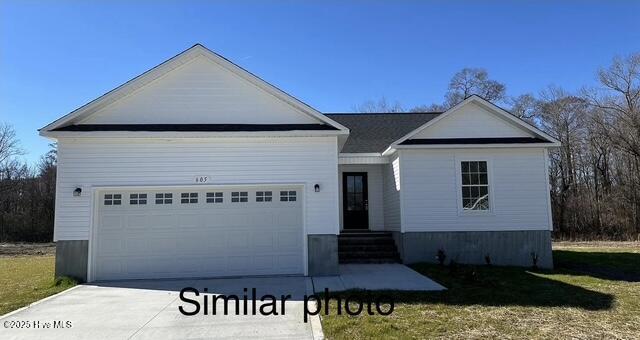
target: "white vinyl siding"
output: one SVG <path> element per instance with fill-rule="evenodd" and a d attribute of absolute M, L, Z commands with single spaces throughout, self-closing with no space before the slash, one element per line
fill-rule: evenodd
<path fill-rule="evenodd" d="M 391 231 L 400 231 L 401 229 L 400 186 L 400 160 L 398 157 L 398 153 L 390 158 L 390 163 L 383 165 L 383 187 L 384 209 L 384 221 L 385 229 Z"/>
<path fill-rule="evenodd" d="M 135 93 L 108 105 L 80 123 L 85 124 L 239 124 L 319 124 L 318 120 L 298 111 L 283 101 L 277 100 L 270 94 L 205 57 L 199 56 L 139 89 Z"/>
<path fill-rule="evenodd" d="M 369 228 L 371 230 L 384 230 L 383 180 L 382 175 L 383 164 L 374 164 L 372 165 L 339 165 L 339 176 L 340 218 L 341 228 L 343 224 L 342 213 L 343 206 L 342 177 L 344 172 L 367 172 L 368 190 L 368 206 Z"/>
<path fill-rule="evenodd" d="M 402 231 L 407 232 L 434 231 L 496 231 L 519 230 L 550 230 L 549 219 L 547 181 L 545 167 L 544 148 L 511 148 L 509 149 L 490 149 L 406 150 L 401 151 L 402 197 Z M 461 183 L 459 167 L 461 161 L 473 159 L 488 160 L 491 206 L 491 211 L 468 214 L 460 211 L 461 199 Z"/>
<path fill-rule="evenodd" d="M 499 137 L 534 137 L 531 133 L 482 107 L 475 103 L 470 103 L 460 108 L 446 117 L 413 136 L 411 139 L 430 138 L 476 138 Z"/>
<path fill-rule="evenodd" d="M 110 186 L 147 186 L 194 185 L 195 176 L 205 174 L 211 176 L 211 184 L 250 184 L 273 183 L 305 184 L 305 194 L 298 193 L 298 197 L 305 197 L 305 221 L 307 234 L 339 234 L 337 153 L 337 137 L 332 137 L 276 138 L 221 138 L 199 139 L 164 139 L 128 138 L 110 139 L 88 138 L 77 139 L 61 138 L 58 143 L 58 184 L 56 196 L 56 209 L 54 240 L 88 240 L 92 214 L 91 188 Z M 81 197 L 73 197 L 73 190 L 78 187 L 83 188 Z M 173 204 L 180 204 L 180 195 L 173 194 Z M 322 191 L 315 193 L 314 184 L 320 184 Z M 148 205 L 155 202 L 155 194 L 149 197 Z M 205 202 L 206 198 L 200 194 L 199 201 Z M 128 194 L 121 199 L 130 199 Z"/>

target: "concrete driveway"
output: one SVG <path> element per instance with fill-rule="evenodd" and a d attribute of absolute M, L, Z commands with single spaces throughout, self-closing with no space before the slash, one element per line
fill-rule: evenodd
<path fill-rule="evenodd" d="M 303 322 L 303 296 L 313 294 L 311 279 L 303 277 L 265 277 L 260 278 L 207 279 L 197 280 L 143 280 L 82 285 L 0 318 L 0 339 L 191 339 L 216 338 L 310 339 L 323 337 L 319 317 L 311 317 L 308 323 Z M 217 315 L 208 315 L 204 315 L 203 294 L 197 297 L 192 292 L 185 297 L 198 300 L 202 308 L 196 316 L 184 316 L 178 309 L 180 305 L 188 312 L 195 311 L 195 305 L 180 300 L 179 293 L 183 287 L 194 287 L 202 293 L 207 287 L 209 294 L 237 295 L 240 299 L 240 315 L 236 315 L 235 303 L 229 303 L 228 315 L 223 315 L 224 300 L 216 300 Z M 251 289 L 255 287 L 258 299 L 266 294 L 277 295 L 277 316 L 264 316 L 259 314 L 260 300 L 256 305 L 258 313 L 252 316 Z M 280 295 L 292 295 L 284 304 L 285 312 L 282 316 Z M 248 300 L 246 316 L 243 300 L 246 287 Z M 52 328 L 55 321 L 62 321 L 65 327 Z M 6 326 L 16 326 L 16 322 L 25 327 L 29 323 L 29 328 L 6 328 Z M 212 314 L 212 305 L 209 299 L 208 313 Z"/>

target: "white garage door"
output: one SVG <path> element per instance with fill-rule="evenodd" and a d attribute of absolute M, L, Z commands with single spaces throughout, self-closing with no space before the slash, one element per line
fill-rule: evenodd
<path fill-rule="evenodd" d="M 114 190 L 98 192 L 97 224 L 94 230 L 92 253 L 92 271 L 94 280 L 153 278 L 209 277 L 245 275 L 304 274 L 302 202 L 301 188 L 297 186 L 256 186 L 252 187 L 197 188 L 171 189 L 151 188 L 128 191 Z"/>

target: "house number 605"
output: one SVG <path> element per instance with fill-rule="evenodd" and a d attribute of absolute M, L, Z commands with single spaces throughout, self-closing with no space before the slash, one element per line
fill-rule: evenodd
<path fill-rule="evenodd" d="M 195 182 L 200 184 L 204 183 L 208 183 L 209 179 L 209 176 L 196 176 L 195 178 Z"/>

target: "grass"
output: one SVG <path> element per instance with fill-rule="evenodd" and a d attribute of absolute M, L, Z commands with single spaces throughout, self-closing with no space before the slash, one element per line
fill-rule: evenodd
<path fill-rule="evenodd" d="M 27 305 L 34 302 L 67 289 L 75 285 L 74 280 L 64 279 L 54 282 L 54 266 L 55 258 L 52 256 L 21 256 L 19 257 L 0 257 L 0 315 L 4 314 Z"/>
<path fill-rule="evenodd" d="M 430 264 L 420 264 L 412 267 L 447 287 L 447 292 L 383 292 L 395 300 L 394 313 L 387 317 L 378 315 L 342 316 L 332 315 L 322 317 L 323 329 L 328 339 L 415 338 L 478 339 L 483 338 L 637 338 L 640 333 L 640 248 L 566 247 L 554 251 L 555 267 L 553 271 L 534 270 L 511 267 L 457 266 L 453 268 Z M 364 298 L 367 294 L 360 292 L 351 292 Z M 335 302 L 331 310 L 336 309 Z"/>

